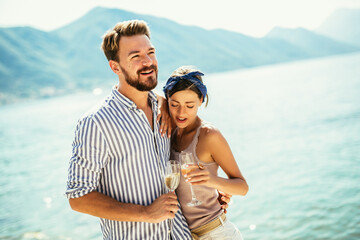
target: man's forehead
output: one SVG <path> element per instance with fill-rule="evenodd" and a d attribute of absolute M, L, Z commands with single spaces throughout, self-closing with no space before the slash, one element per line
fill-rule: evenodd
<path fill-rule="evenodd" d="M 136 35 L 134 36 L 122 36 L 119 43 L 119 49 L 121 50 L 123 49 L 129 51 L 143 50 L 147 50 L 154 47 L 151 42 L 149 38 L 145 35 Z"/>

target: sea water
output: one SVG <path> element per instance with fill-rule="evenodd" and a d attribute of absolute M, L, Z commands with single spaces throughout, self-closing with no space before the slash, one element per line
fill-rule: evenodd
<path fill-rule="evenodd" d="M 248 182 L 250 188 L 247 196 L 233 196 L 227 216 L 241 231 L 245 239 L 360 239 L 360 53 L 288 63 L 222 73 L 205 75 L 209 93 L 209 107 L 200 109 L 200 116 L 215 125 L 228 141 L 240 169 Z M 0 239 L 14 239 L 89 240 L 102 239 L 98 218 L 72 211 L 64 194 L 66 183 L 68 162 L 71 155 L 71 146 L 77 119 L 111 90 L 97 90 L 90 93 L 79 93 L 67 96 L 10 105 L 0 106 Z"/>

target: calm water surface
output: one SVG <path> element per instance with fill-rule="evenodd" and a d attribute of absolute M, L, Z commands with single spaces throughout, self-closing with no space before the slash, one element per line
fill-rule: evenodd
<path fill-rule="evenodd" d="M 321 59 L 209 75 L 206 79 L 210 96 L 209 107 L 200 109 L 200 115 L 205 119 L 214 123 L 228 140 L 240 168 L 250 185 L 250 191 L 246 197 L 234 197 L 227 216 L 240 228 L 245 239 L 360 239 L 360 53 Z M 106 94 L 79 93 L 75 95 L 0 107 L 0 239 L 69 239 L 101 239 L 100 228 L 97 218 L 71 211 L 64 194 L 68 163 L 76 120 Z"/>

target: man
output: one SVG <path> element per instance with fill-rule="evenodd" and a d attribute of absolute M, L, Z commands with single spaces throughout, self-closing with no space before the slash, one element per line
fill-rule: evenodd
<path fill-rule="evenodd" d="M 104 239 L 169 239 L 169 229 L 172 239 L 191 239 L 191 235 L 184 217 L 178 207 L 177 196 L 173 193 L 166 193 L 163 177 L 165 164 L 169 157 L 170 142 L 168 137 L 159 134 L 159 124 L 156 120 L 157 112 L 157 102 L 155 94 L 151 90 L 156 87 L 158 69 L 154 46 L 150 43 L 150 32 L 146 23 L 139 20 L 120 22 L 110 31 L 103 38 L 102 48 L 109 62 L 110 69 L 119 77 L 119 84 L 113 88 L 109 97 L 96 109 L 79 120 L 75 133 L 75 138 L 73 144 L 73 154 L 69 165 L 67 189 L 66 194 L 73 210 L 99 217 Z M 174 219 L 171 231 L 169 222 L 165 219 Z"/>

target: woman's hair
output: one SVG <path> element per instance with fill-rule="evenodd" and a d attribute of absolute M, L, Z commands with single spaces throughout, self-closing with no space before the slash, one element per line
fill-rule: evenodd
<path fill-rule="evenodd" d="M 203 102 L 206 97 L 206 99 L 205 108 L 208 104 L 208 94 L 206 94 L 206 96 L 203 96 L 200 90 L 197 87 L 194 83 L 190 81 L 185 79 L 181 79 L 172 89 L 167 91 L 165 95 L 167 96 L 165 97 L 170 97 L 174 94 L 179 91 L 187 90 L 191 90 L 195 92 L 198 96 L 200 100 L 203 97 Z M 192 72 L 196 72 L 199 70 L 192 66 L 182 66 L 178 68 L 171 74 L 170 78 L 171 77 L 180 77 Z M 195 77 L 197 78 L 203 83 L 202 77 L 198 75 Z"/>
<path fill-rule="evenodd" d="M 150 31 L 148 26 L 146 22 L 141 20 L 131 20 L 129 21 L 125 21 L 117 23 L 114 28 L 109 30 L 103 37 L 103 41 L 101 47 L 108 61 L 112 60 L 119 61 L 118 57 L 119 45 L 120 37 L 125 36 L 146 35 L 150 40 Z"/>

